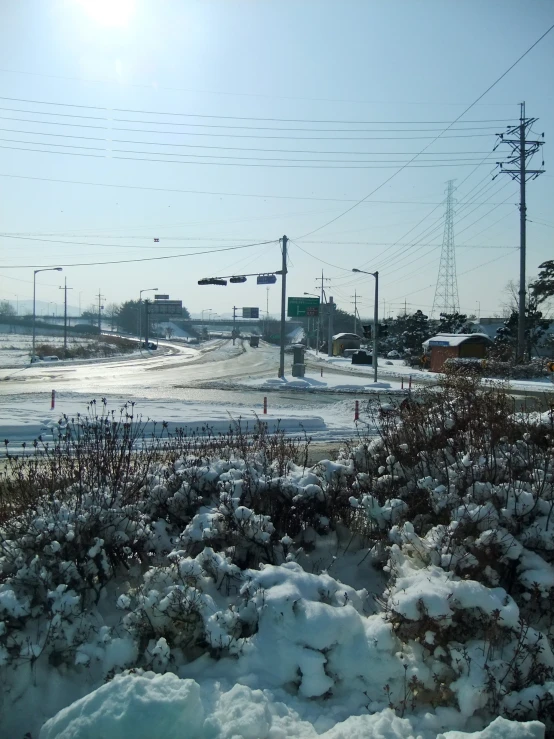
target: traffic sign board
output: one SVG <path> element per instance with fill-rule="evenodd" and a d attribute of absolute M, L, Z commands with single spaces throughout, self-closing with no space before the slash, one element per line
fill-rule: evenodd
<path fill-rule="evenodd" d="M 288 317 L 317 317 L 319 314 L 320 298 L 298 297 L 288 297 L 288 308 L 287 313 Z"/>
<path fill-rule="evenodd" d="M 259 319 L 259 307 L 242 307 L 242 317 L 249 319 Z"/>
<path fill-rule="evenodd" d="M 159 300 L 152 303 L 147 302 L 148 306 L 148 313 L 153 316 L 167 315 L 176 316 L 182 316 L 182 300 Z"/>
<path fill-rule="evenodd" d="M 169 299 L 169 295 L 167 294 L 158 294 L 160 295 L 155 295 L 154 298 L 156 300 L 167 300 Z"/>
<path fill-rule="evenodd" d="M 276 278 L 275 274 L 263 274 L 257 276 L 257 284 L 272 284 L 276 283 L 277 278 Z"/>

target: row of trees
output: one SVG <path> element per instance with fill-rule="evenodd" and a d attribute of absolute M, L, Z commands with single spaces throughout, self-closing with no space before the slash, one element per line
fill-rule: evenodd
<path fill-rule="evenodd" d="M 127 332 L 132 333 L 137 331 L 139 313 L 139 301 L 134 300 L 130 300 L 119 304 L 114 303 L 108 304 L 103 312 L 103 318 L 111 320 L 113 329 L 120 329 Z M 98 308 L 92 305 L 80 315 L 81 317 L 90 320 L 94 325 L 98 320 Z M 190 320 L 190 314 L 186 307 L 183 306 L 181 319 L 186 320 Z"/>

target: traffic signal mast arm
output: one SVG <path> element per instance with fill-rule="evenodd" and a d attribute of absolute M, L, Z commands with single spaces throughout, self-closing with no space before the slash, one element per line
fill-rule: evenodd
<path fill-rule="evenodd" d="M 235 280 L 242 282 L 246 281 L 246 278 L 254 276 L 258 277 L 264 275 L 275 275 L 280 274 L 283 272 L 280 270 L 270 272 L 252 273 L 248 274 L 220 276 L 207 278 L 202 278 L 204 279 L 198 281 L 198 284 L 214 284 L 210 281 L 215 280 L 223 280 L 228 279 L 232 281 Z"/>

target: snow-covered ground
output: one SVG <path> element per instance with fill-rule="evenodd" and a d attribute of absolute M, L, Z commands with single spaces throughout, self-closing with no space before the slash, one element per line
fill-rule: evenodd
<path fill-rule="evenodd" d="M 297 378 L 290 376 L 283 378 L 264 378 L 246 381 L 245 385 L 271 390 L 303 390 L 315 392 L 332 392 L 372 393 L 384 394 L 402 392 L 407 395 L 408 389 L 408 384 L 397 380 L 388 382 L 379 381 L 376 383 L 366 377 L 347 376 L 330 372 L 323 375 L 308 371 L 303 378 Z M 412 387 L 415 388 L 415 382 Z"/>
<path fill-rule="evenodd" d="M 249 407 L 228 404 L 178 401 L 157 401 L 141 400 L 136 403 L 135 410 L 142 420 L 148 434 L 165 424 L 167 432 L 174 433 L 176 429 L 182 429 L 189 435 L 222 434 L 239 425 L 246 433 L 253 433 L 259 420 L 266 424 L 270 433 L 278 429 L 289 435 L 296 436 L 306 434 L 316 441 L 333 441 L 339 439 L 349 439 L 361 434 L 374 432 L 374 423 L 367 401 L 363 402 L 360 395 L 360 421 L 355 421 L 355 398 L 315 408 L 300 405 L 298 409 L 272 409 L 271 397 L 268 398 L 268 414 L 263 414 L 263 394 Z M 0 433 L 2 438 L 10 441 L 9 450 L 13 453 L 40 436 L 46 442 L 52 439 L 59 420 L 64 414 L 70 418 L 86 412 L 86 404 L 80 396 L 56 394 L 55 409 L 50 408 L 51 401 L 49 396 L 34 397 L 24 396 L 8 403 L 0 402 Z M 129 399 L 123 398 L 110 398 L 109 408 L 117 411 Z M 1 446 L 0 455 L 5 453 L 4 445 Z"/>
<path fill-rule="evenodd" d="M 23 368 L 29 365 L 32 348 L 32 336 L 24 334 L 10 334 L 0 333 L 0 369 L 14 369 Z M 63 347 L 63 336 L 42 335 L 36 334 L 36 346 L 43 344 L 48 344 L 58 347 Z M 68 341 L 68 349 L 80 346 L 89 346 L 98 344 L 97 338 L 77 337 L 69 336 Z M 69 363 L 98 362 L 109 360 L 114 357 L 100 357 L 88 359 L 63 360 L 63 364 Z M 140 352 L 137 345 L 137 351 L 113 356 L 137 356 Z"/>
<path fill-rule="evenodd" d="M 393 359 L 379 358 L 378 367 L 378 376 L 394 379 L 412 377 L 412 381 L 420 384 L 429 383 L 435 383 L 440 379 L 441 374 L 407 366 L 402 359 Z M 317 354 L 312 349 L 308 355 L 326 365 L 332 366 L 368 376 L 372 375 L 372 366 L 352 365 L 351 359 L 340 357 L 329 357 L 322 353 Z M 530 380 L 505 380 L 507 385 L 515 390 L 529 390 L 548 391 L 551 387 L 554 392 L 554 375 Z M 497 378 L 483 378 L 483 383 L 487 384 L 503 382 Z"/>

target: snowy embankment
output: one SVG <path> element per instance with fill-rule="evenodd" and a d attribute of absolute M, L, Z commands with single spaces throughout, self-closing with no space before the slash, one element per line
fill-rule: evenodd
<path fill-rule="evenodd" d="M 480 391 L 480 417 L 473 416 L 476 388 L 463 385 L 434 392 L 423 416 L 419 405 L 385 419 L 381 438 L 345 448 L 338 460 L 306 467 L 304 445 L 260 432 L 251 446 L 238 433 L 205 440 L 184 438 L 180 448 L 156 456 L 132 453 L 131 410 L 121 421 L 109 415 L 78 428 L 69 426 L 43 468 L 14 461 L 2 489 L 0 541 L 0 675 L 2 682 L 0 735 L 21 739 L 27 731 L 41 739 L 195 737 L 199 739 L 303 737 L 461 738 L 473 730 L 480 739 L 544 737 L 544 721 L 553 729 L 554 675 L 552 604 L 554 600 L 554 450 L 547 416 L 526 427 L 505 411 L 510 406 L 498 390 Z"/>
<path fill-rule="evenodd" d="M 436 373 L 406 365 L 402 359 L 387 359 L 379 358 L 378 373 L 381 378 L 391 378 L 394 387 L 398 380 L 404 380 L 404 385 L 410 376 L 413 382 L 422 385 L 429 383 L 434 384 L 441 381 L 444 377 L 441 373 Z M 512 390 L 533 391 L 549 393 L 554 390 L 554 377 L 551 375 L 534 379 L 527 379 L 519 380 L 494 377 L 484 378 L 480 381 L 485 385 L 504 383 Z M 352 365 L 351 359 L 340 357 L 328 357 L 322 353 L 318 354 L 313 351 L 308 352 L 312 358 L 320 361 L 325 366 L 336 367 L 357 374 L 362 374 L 369 378 L 372 374 L 372 366 Z"/>

